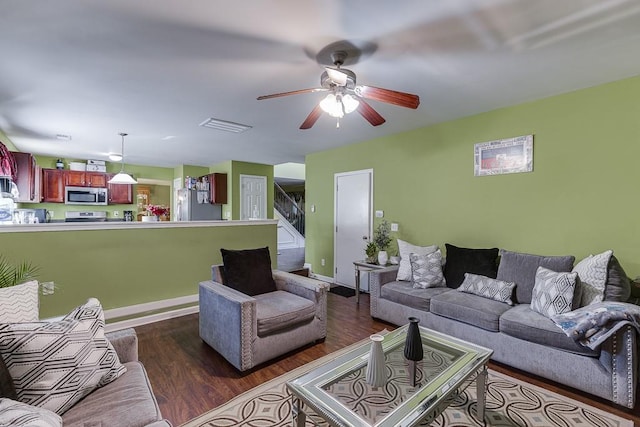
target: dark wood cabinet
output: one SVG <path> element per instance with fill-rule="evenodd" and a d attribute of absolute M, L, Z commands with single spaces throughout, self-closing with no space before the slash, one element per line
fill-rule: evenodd
<path fill-rule="evenodd" d="M 227 204 L 227 173 L 212 173 L 205 176 L 209 183 L 209 202 L 212 204 Z M 201 177 L 201 180 L 205 177 Z"/>
<path fill-rule="evenodd" d="M 100 172 L 92 172 L 80 171 L 66 170 L 65 173 L 65 185 L 69 186 L 90 187 L 96 187 L 103 188 L 107 187 L 107 181 L 108 175 L 104 173 Z"/>
<path fill-rule="evenodd" d="M 37 179 L 36 174 L 37 168 L 35 159 L 32 154 L 21 152 L 12 152 L 14 158 L 16 162 L 17 170 L 17 178 L 15 183 L 19 192 L 18 202 L 39 202 L 38 198 L 39 192 L 37 186 Z"/>
<path fill-rule="evenodd" d="M 64 203 L 65 172 L 64 170 L 54 169 L 42 169 L 42 202 L 49 203 Z"/>
<path fill-rule="evenodd" d="M 108 184 L 108 204 L 133 204 L 132 191 L 132 185 L 128 184 Z M 106 175 L 107 180 L 111 179 L 115 175 L 113 174 Z"/>

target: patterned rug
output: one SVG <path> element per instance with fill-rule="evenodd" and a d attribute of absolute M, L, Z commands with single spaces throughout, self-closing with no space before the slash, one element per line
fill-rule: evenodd
<path fill-rule="evenodd" d="M 486 409 L 486 426 L 499 427 L 514 427 L 518 426 L 547 427 L 555 426 L 568 427 L 576 426 L 585 427 L 633 427 L 633 422 L 527 383 L 518 380 L 489 369 Z M 286 388 L 285 383 L 293 379 L 348 350 L 351 346 L 294 370 L 254 388 L 224 404 L 182 425 L 182 427 L 223 427 L 240 426 L 251 427 L 292 426 L 291 397 Z M 440 427 L 483 426 L 476 416 L 476 388 L 474 382 L 455 398 L 445 412 L 430 425 Z M 328 426 L 322 419 L 311 414 L 307 419 L 307 426 Z M 366 400 L 366 396 L 362 397 L 355 397 Z"/>

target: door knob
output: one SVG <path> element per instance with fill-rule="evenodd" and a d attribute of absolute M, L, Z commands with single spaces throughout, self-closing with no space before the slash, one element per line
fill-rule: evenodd
<path fill-rule="evenodd" d="M 363 238 L 362 236 L 363 240 L 368 240 L 368 236 L 363 236 Z"/>

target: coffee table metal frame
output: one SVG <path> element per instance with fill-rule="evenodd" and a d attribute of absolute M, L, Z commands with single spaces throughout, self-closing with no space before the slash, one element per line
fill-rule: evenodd
<path fill-rule="evenodd" d="M 287 387 L 292 395 L 292 408 L 293 426 L 304 427 L 306 422 L 305 406 L 309 408 L 332 426 L 359 426 L 363 427 L 404 426 L 414 426 L 424 421 L 434 420 L 451 403 L 449 398 L 463 391 L 475 378 L 477 390 L 477 417 L 484 421 L 485 400 L 487 373 L 486 365 L 494 351 L 420 326 L 423 343 L 430 341 L 437 343 L 439 347 L 448 349 L 457 356 L 454 362 L 442 372 L 422 385 L 415 392 L 376 423 L 372 424 L 330 395 L 324 388 L 339 379 L 366 366 L 371 345 L 367 342 L 358 347 L 287 383 Z M 386 334 L 383 343 L 383 349 L 385 353 L 404 345 L 408 324 Z"/>

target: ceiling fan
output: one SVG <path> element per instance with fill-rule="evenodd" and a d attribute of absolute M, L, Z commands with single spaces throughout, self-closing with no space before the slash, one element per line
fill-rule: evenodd
<path fill-rule="evenodd" d="M 327 66 L 321 76 L 321 88 L 312 88 L 261 96 L 256 99 L 261 100 L 300 94 L 318 92 L 330 92 L 327 96 L 314 108 L 301 125 L 299 129 L 310 129 L 324 112 L 338 119 L 337 126 L 339 128 L 339 119 L 356 110 L 373 126 L 378 126 L 384 123 L 385 119 L 364 100 L 374 100 L 408 108 L 416 109 L 419 105 L 419 96 L 412 94 L 377 87 L 361 85 L 356 85 L 356 74 L 350 70 L 341 67 L 347 57 L 347 51 L 334 51 L 331 56 L 335 68 Z"/>

